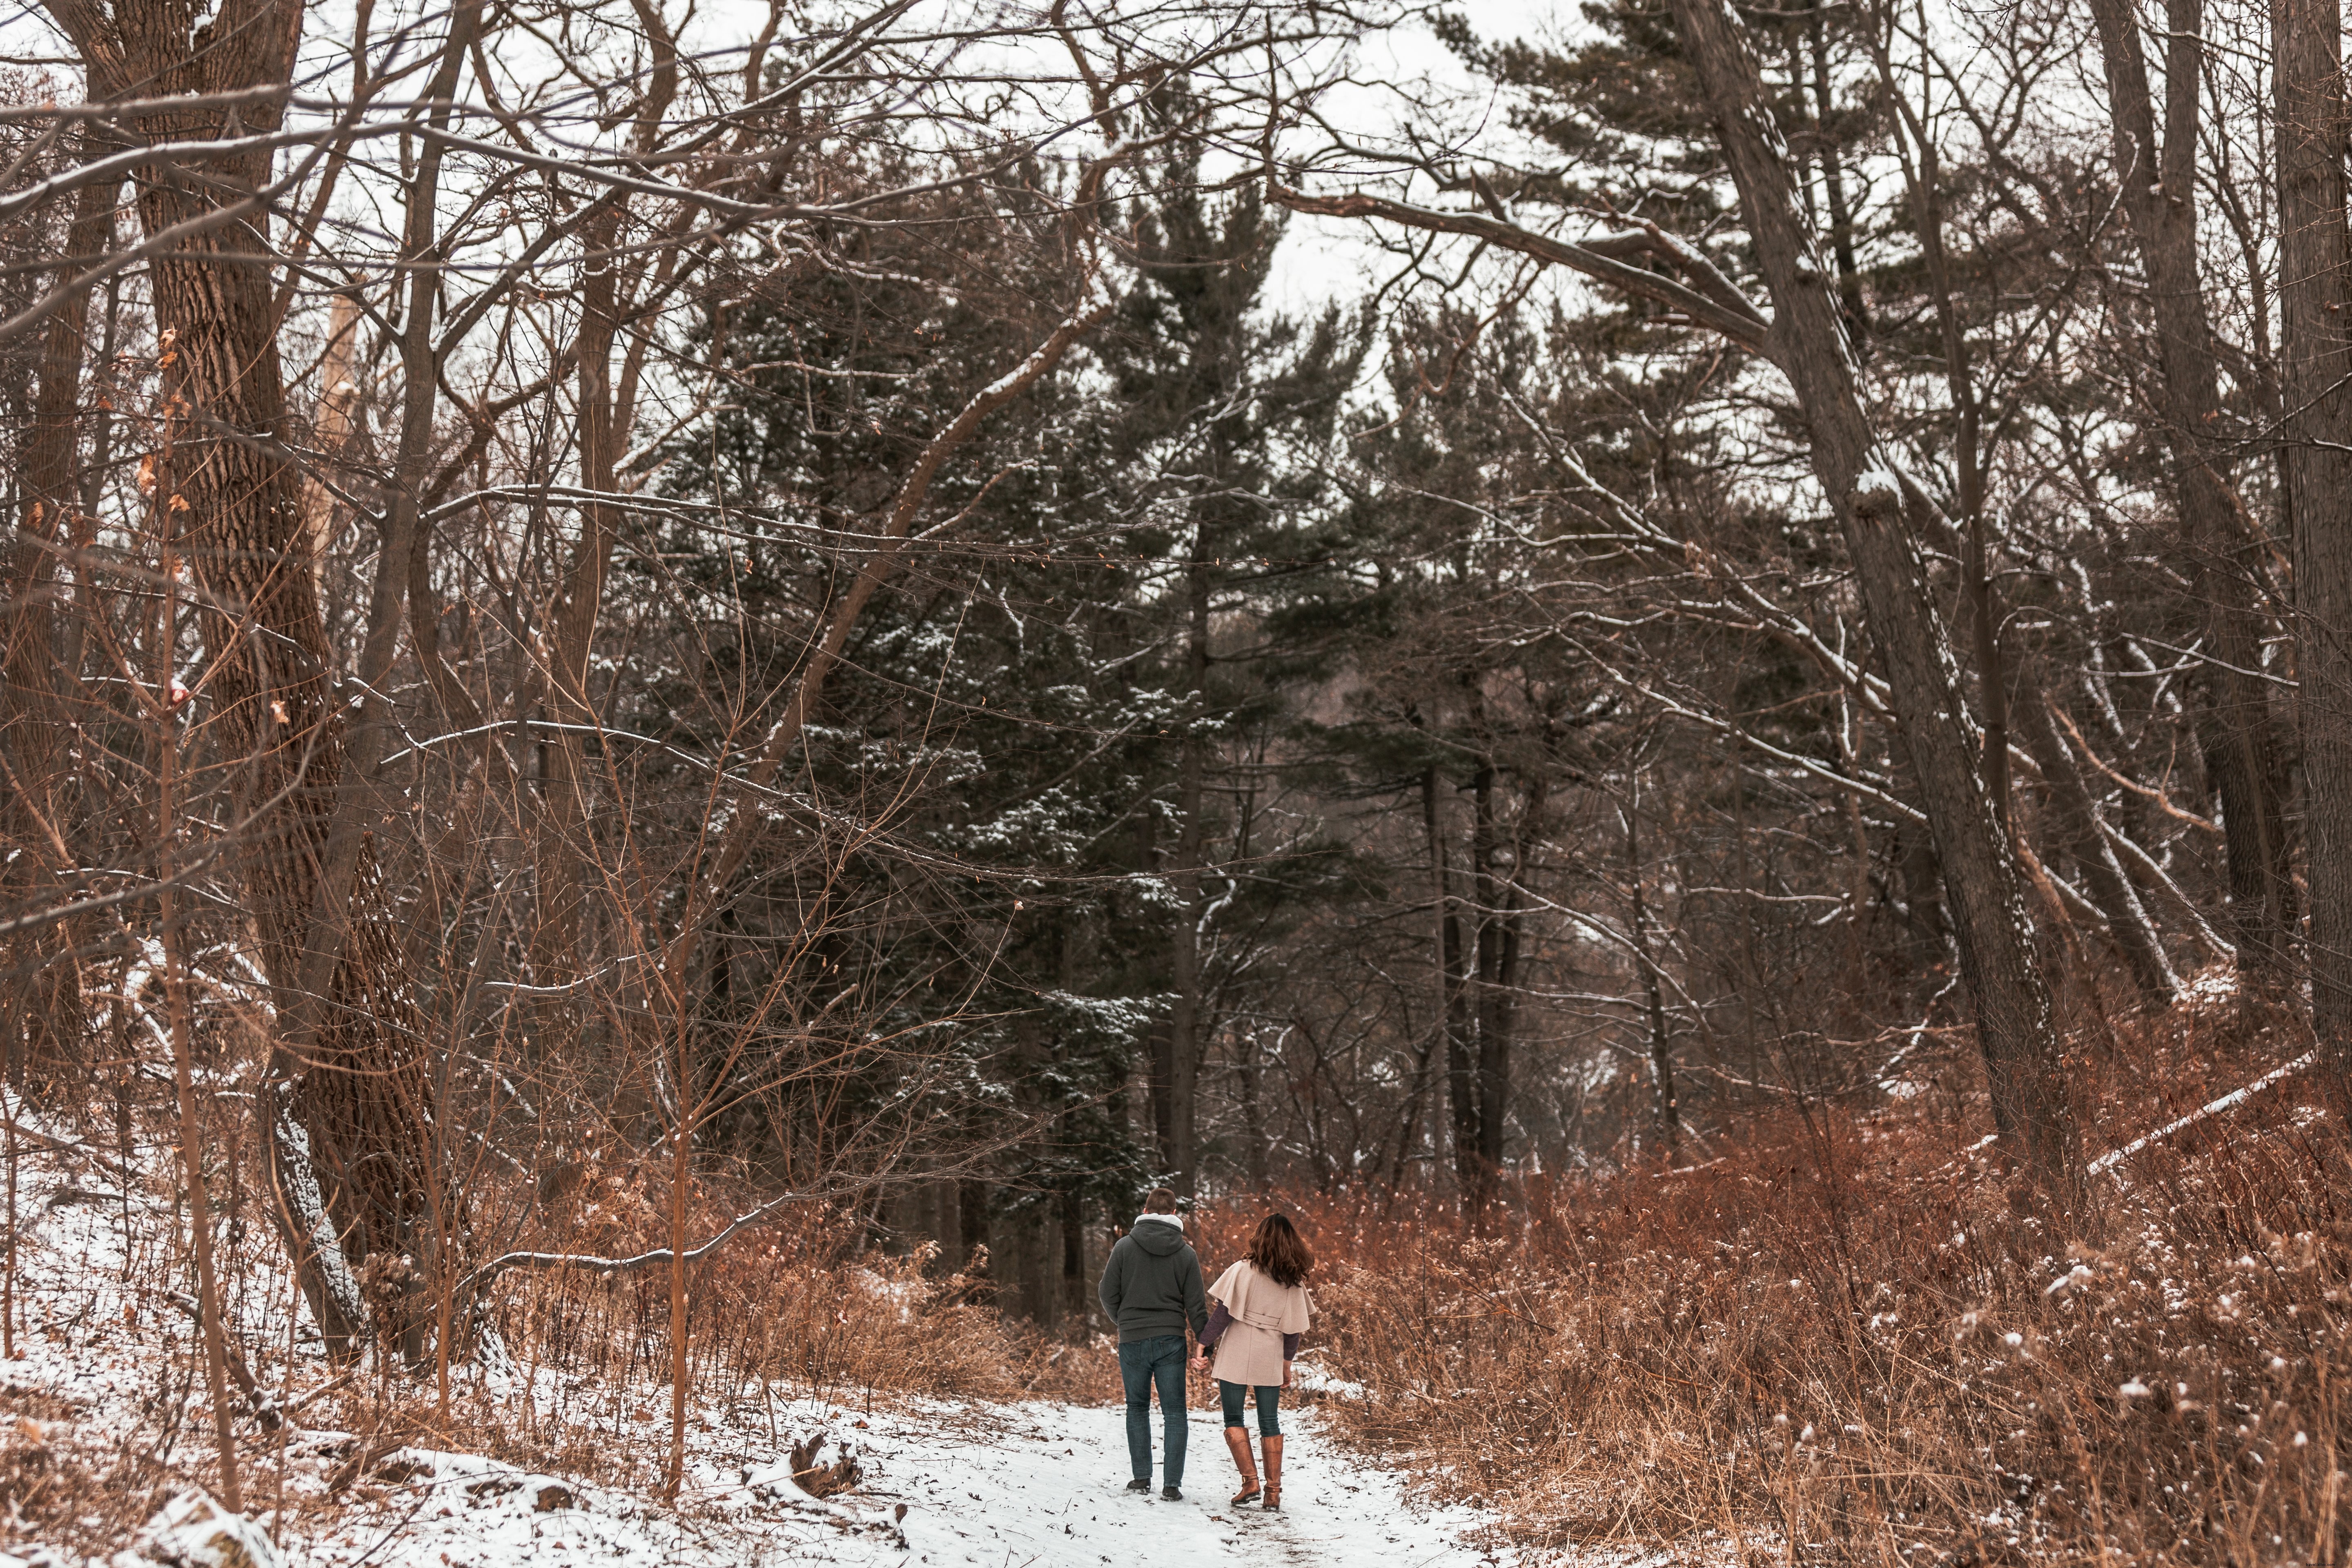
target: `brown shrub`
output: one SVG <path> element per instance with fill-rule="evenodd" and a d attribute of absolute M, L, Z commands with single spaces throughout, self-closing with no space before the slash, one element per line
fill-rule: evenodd
<path fill-rule="evenodd" d="M 1856 1116 L 1829 1106 L 1772 1117 L 1694 1170 L 1638 1169 L 1602 1180 L 1527 1180 L 1476 1216 L 1425 1198 L 1326 1197 L 1291 1206 L 1319 1256 L 1316 1343 L 1330 1373 L 1365 1386 L 1369 1398 L 1327 1404 L 1344 1433 L 1411 1463 L 1443 1493 L 1490 1501 L 1526 1542 L 1685 1539 L 1790 1561 L 2336 1563 L 2352 1540 L 2352 1429 L 2339 1386 L 2352 1230 L 2347 1149 L 2289 1083 L 2152 1146 L 2095 1186 L 2095 1213 L 2074 1244 L 2011 1201 L 1997 1172 L 1925 1111 Z M 2118 1039 L 2092 1147 L 2113 1146 L 2271 1065 L 2284 1031 L 2184 1028 L 2177 1017 Z M 1263 1204 L 1202 1215 L 1203 1256 L 1230 1256 Z"/>
<path fill-rule="evenodd" d="M 0 1514 L 48 1546 L 102 1556 L 124 1542 L 172 1494 L 171 1476 L 144 1446 L 110 1440 L 79 1428 L 73 1419 L 79 1410 L 59 1399 L 28 1390 L 0 1391 Z"/>
<path fill-rule="evenodd" d="M 688 1269 L 692 1416 L 781 1442 L 792 1435 L 774 1424 L 779 1405 L 801 1397 L 854 1407 L 885 1397 L 1018 1398 L 1063 1349 L 998 1316 L 983 1268 L 942 1279 L 928 1275 L 929 1253 L 898 1258 L 872 1248 L 856 1217 L 814 1207 L 733 1242 Z M 444 1421 L 426 1401 L 355 1394 L 338 1415 L 353 1431 L 399 1433 L 400 1440 L 477 1449 L 531 1468 L 633 1485 L 657 1473 L 669 1434 L 669 1272 L 659 1266 L 614 1276 L 570 1267 L 506 1274 L 489 1290 L 483 1334 L 520 1375 L 503 1396 L 469 1395 L 470 1375 L 459 1377 L 458 1407 Z M 517 1237 L 525 1247 L 626 1258 L 667 1244 L 661 1214 L 632 1176 L 604 1176 L 601 1192 L 571 1191 Z M 692 1238 L 709 1235 L 757 1200 L 736 1191 L 697 1192 L 688 1228 Z"/>

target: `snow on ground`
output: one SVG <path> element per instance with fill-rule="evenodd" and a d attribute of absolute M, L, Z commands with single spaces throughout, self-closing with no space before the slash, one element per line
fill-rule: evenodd
<path fill-rule="evenodd" d="M 475 1458 L 404 1449 L 384 1467 L 391 1475 L 424 1468 L 292 1554 L 320 1568 L 355 1568 L 380 1562 L 480 1568 L 523 1561 L 587 1566 L 604 1561 L 928 1565 L 931 1568 L 1099 1568 L 1099 1564 L 1258 1563 L 1298 1565 L 1394 1564 L 1398 1568 L 1472 1568 L 1499 1560 L 1464 1539 L 1485 1521 L 1467 1509 L 1420 1511 L 1408 1505 L 1395 1477 L 1362 1468 L 1319 1439 L 1310 1415 L 1294 1423 L 1282 1512 L 1225 1507 L 1234 1479 L 1212 1413 L 1193 1411 L 1191 1449 L 1215 1463 L 1189 1468 L 1181 1503 L 1129 1493 L 1121 1410 L 1042 1403 L 870 1415 L 794 1406 L 795 1421 L 849 1436 L 866 1474 L 858 1490 L 822 1503 L 799 1494 L 779 1465 L 727 1479 L 706 1472 L 673 1511 L 628 1496 L 516 1472 Z"/>
<path fill-rule="evenodd" d="M 1124 1491 L 1128 1467 L 1121 1408 L 1034 1405 L 1004 1409 L 995 1431 L 976 1431 L 944 1453 L 927 1434 L 886 1429 L 873 1447 L 878 1459 L 869 1492 L 903 1492 L 911 1508 L 904 1526 L 915 1562 L 940 1565 L 1024 1563 L 1083 1568 L 1148 1562 L 1188 1564 L 1254 1560 L 1302 1564 L 1384 1563 L 1414 1568 L 1465 1568 L 1496 1560 L 1463 1539 L 1485 1521 L 1469 1510 L 1419 1512 L 1409 1505 L 1394 1475 L 1366 1468 L 1323 1438 L 1311 1414 L 1287 1415 L 1284 1511 L 1225 1506 L 1238 1481 L 1214 1412 L 1192 1412 L 1184 1500 L 1174 1504 Z"/>
<path fill-rule="evenodd" d="M 1473 1510 L 1416 1507 L 1397 1476 L 1368 1466 L 1325 1437 L 1312 1411 L 1287 1411 L 1285 1510 L 1227 1508 L 1236 1479 L 1213 1412 L 1192 1411 L 1184 1501 L 1129 1493 L 1123 1410 L 1040 1402 L 1003 1405 L 875 1402 L 854 1409 L 773 1391 L 773 1404 L 697 1412 L 686 1484 L 677 1506 L 571 1476 L 530 1472 L 481 1454 L 409 1448 L 377 1454 L 352 1433 L 324 1429 L 338 1383 L 281 1281 L 257 1268 L 231 1297 L 232 1317 L 265 1386 L 276 1392 L 293 1338 L 292 1423 L 285 1436 L 240 1422 L 250 1521 L 232 1521 L 189 1484 L 190 1470 L 208 1468 L 210 1433 L 189 1315 L 172 1298 L 186 1287 L 171 1205 L 103 1151 L 27 1152 L 18 1173 L 17 1356 L 0 1364 L 0 1568 L 507 1568 L 510 1564 L 662 1563 L 694 1568 L 793 1563 L 921 1568 L 1099 1568 L 1105 1564 L 1256 1563 L 1300 1567 L 1483 1568 L 1507 1560 L 1476 1539 L 1488 1519 Z M 864 1475 L 856 1489 L 821 1501 L 791 1480 L 790 1444 L 821 1433 L 830 1439 L 821 1462 L 850 1445 Z"/>

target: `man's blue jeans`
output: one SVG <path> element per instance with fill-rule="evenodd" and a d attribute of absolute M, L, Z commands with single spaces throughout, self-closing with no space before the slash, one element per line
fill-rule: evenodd
<path fill-rule="evenodd" d="M 1126 1399 L 1126 1425 L 1133 1477 L 1148 1482 L 1151 1473 L 1151 1451 L 1149 1414 L 1151 1389 L 1156 1381 L 1163 1418 L 1164 1486 L 1181 1489 L 1186 1457 L 1185 1366 L 1186 1337 L 1179 1334 L 1120 1343 L 1118 1356 Z"/>

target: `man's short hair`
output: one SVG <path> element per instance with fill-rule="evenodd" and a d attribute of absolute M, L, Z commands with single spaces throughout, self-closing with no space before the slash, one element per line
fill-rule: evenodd
<path fill-rule="evenodd" d="M 1172 1214 L 1177 1211 L 1178 1202 L 1177 1194 L 1169 1187 L 1160 1186 L 1152 1189 L 1147 1195 L 1145 1202 L 1146 1212 L 1156 1214 Z"/>

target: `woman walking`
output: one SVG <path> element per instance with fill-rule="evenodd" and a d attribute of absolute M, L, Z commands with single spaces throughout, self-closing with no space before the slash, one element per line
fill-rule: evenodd
<path fill-rule="evenodd" d="M 1281 1394 L 1292 1382 L 1292 1365 L 1314 1306 L 1304 1285 L 1315 1261 L 1290 1221 L 1279 1214 L 1267 1216 L 1258 1227 L 1244 1258 L 1231 1266 L 1208 1289 L 1213 1308 L 1195 1368 L 1214 1371 L 1222 1398 L 1226 1439 L 1243 1482 L 1231 1502 L 1237 1507 L 1262 1497 L 1265 1510 L 1280 1508 L 1283 1442 L 1277 1415 Z M 1244 1415 L 1244 1399 L 1254 1388 L 1265 1468 L 1262 1491 Z"/>

